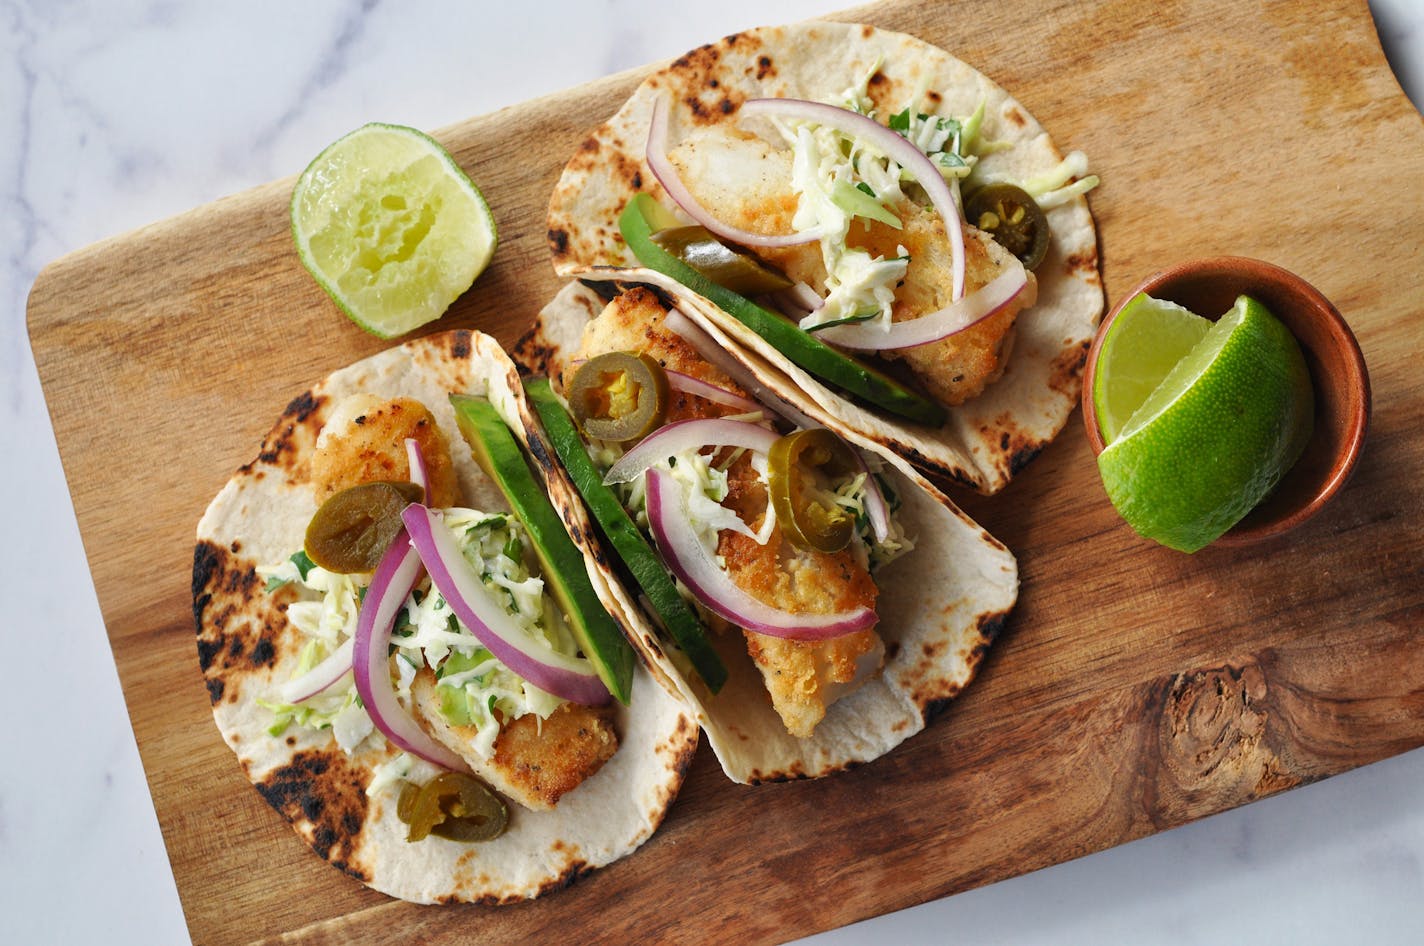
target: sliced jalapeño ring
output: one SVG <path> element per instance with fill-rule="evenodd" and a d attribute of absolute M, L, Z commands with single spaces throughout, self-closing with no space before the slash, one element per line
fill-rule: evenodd
<path fill-rule="evenodd" d="M 659 230 L 652 233 L 652 241 L 707 278 L 727 289 L 745 296 L 756 296 L 791 288 L 793 281 L 750 255 L 728 246 L 703 226 L 691 225 Z"/>
<path fill-rule="evenodd" d="M 852 513 L 834 501 L 833 485 L 857 473 L 859 466 L 850 446 L 830 429 L 810 428 L 793 432 L 778 439 L 770 448 L 768 466 L 768 486 L 771 500 L 784 536 L 798 547 L 828 553 L 840 551 L 849 545 L 855 522 Z"/>
<path fill-rule="evenodd" d="M 584 433 L 598 440 L 620 442 L 639 440 L 663 424 L 669 397 L 669 384 L 666 374 L 656 360 L 645 353 L 618 351 L 597 355 L 579 366 L 568 388 L 570 410 Z"/>
<path fill-rule="evenodd" d="M 413 798 L 408 798 L 409 787 L 403 791 L 398 806 L 398 817 L 404 810 L 409 827 L 407 841 L 419 841 L 431 835 L 462 842 L 476 842 L 492 840 L 502 833 L 508 821 L 508 812 L 504 802 L 479 780 L 465 773 L 448 771 L 439 774 L 415 791 Z"/>
<path fill-rule="evenodd" d="M 374 571 L 388 547 L 402 528 L 401 513 L 408 504 L 423 501 L 424 491 L 417 483 L 374 480 L 339 491 L 324 501 L 308 525 L 304 540 L 304 552 L 315 564 L 333 573 L 356 574 Z"/>
<path fill-rule="evenodd" d="M 1046 216 L 1033 197 L 1021 188 L 1005 182 L 997 182 L 984 185 L 968 195 L 965 206 L 965 218 L 968 223 L 988 233 L 1022 262 L 1026 269 L 1033 270 L 1041 263 L 1047 252 L 1050 235 L 1050 229 Z"/>

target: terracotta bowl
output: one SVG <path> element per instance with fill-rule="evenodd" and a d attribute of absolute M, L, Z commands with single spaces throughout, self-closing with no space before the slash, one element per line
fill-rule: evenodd
<path fill-rule="evenodd" d="M 1314 433 L 1299 461 L 1288 471 L 1274 492 L 1213 544 L 1229 546 L 1246 545 L 1277 536 L 1309 519 L 1344 485 L 1354 468 L 1364 442 L 1371 409 L 1371 395 L 1366 365 L 1355 337 L 1338 311 L 1322 294 L 1298 276 L 1269 263 L 1243 257 L 1216 257 L 1185 262 L 1152 274 L 1124 295 L 1102 322 L 1087 357 L 1081 401 L 1087 434 L 1095 457 L 1104 447 L 1091 395 L 1098 353 L 1107 330 L 1128 300 L 1140 292 L 1176 303 L 1212 320 L 1228 311 L 1242 292 L 1258 299 L 1292 331 L 1302 348 L 1314 389 L 1315 405 Z"/>

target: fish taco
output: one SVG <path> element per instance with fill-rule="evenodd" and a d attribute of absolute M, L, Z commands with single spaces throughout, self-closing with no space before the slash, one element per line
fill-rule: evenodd
<path fill-rule="evenodd" d="M 655 832 L 676 795 L 698 742 L 697 722 L 638 662 L 623 627 L 599 604 L 589 572 L 599 571 L 569 540 L 563 522 L 579 523 L 577 499 L 541 482 L 525 457 L 527 415 L 514 365 L 491 338 L 463 330 L 409 342 L 336 372 L 291 402 L 253 461 L 239 470 L 215 498 L 198 524 L 192 588 L 199 658 L 218 728 L 258 791 L 321 857 L 374 889 L 414 902 L 508 902 L 539 896 L 631 852 Z"/>
<path fill-rule="evenodd" d="M 819 776 L 874 760 L 925 727 L 934 714 L 970 682 L 1017 597 L 1017 565 L 1010 552 L 971 521 L 916 469 L 893 455 L 851 443 L 802 414 L 740 360 L 718 355 L 729 342 L 714 323 L 691 319 L 677 300 L 649 285 L 569 284 L 543 311 L 513 353 L 534 376 L 524 387 L 541 421 L 533 451 L 554 480 L 563 479 L 581 494 L 610 549 L 606 554 L 586 530 L 579 532 L 591 555 L 606 562 L 604 600 L 629 629 L 644 628 L 636 646 L 688 700 L 727 776 L 744 784 Z"/>
<path fill-rule="evenodd" d="M 593 131 L 565 167 L 548 206 L 548 239 L 557 272 L 566 276 L 616 278 L 610 269 L 654 270 L 674 279 L 674 292 L 707 314 L 736 344 L 735 353 L 771 368 L 766 378 L 811 417 L 835 429 L 872 438 L 925 469 L 991 493 L 1001 488 L 1061 430 L 1078 398 L 1081 365 L 1103 307 L 1094 225 L 1084 194 L 1096 184 L 1082 152 L 1061 153 L 1041 125 L 1001 86 L 945 51 L 908 35 L 857 24 L 813 22 L 737 33 L 687 54 L 649 76 L 610 119 Z"/>

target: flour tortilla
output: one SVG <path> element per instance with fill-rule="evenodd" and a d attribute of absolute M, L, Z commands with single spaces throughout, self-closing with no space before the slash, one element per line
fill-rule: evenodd
<path fill-rule="evenodd" d="M 773 707 L 739 631 L 711 635 L 729 671 L 729 680 L 716 696 L 680 670 L 662 641 L 638 615 L 640 610 L 625 586 L 613 578 L 612 565 L 598 576 L 607 579 L 599 590 L 611 613 L 625 615 L 625 626 L 645 628 L 634 644 L 686 698 L 726 774 L 737 783 L 752 783 L 818 777 L 876 759 L 926 727 L 935 714 L 968 685 L 1017 599 L 1017 563 L 1010 552 L 957 509 L 951 501 L 911 465 L 862 438 L 860 444 L 880 453 L 886 462 L 885 474 L 905 506 L 899 514 L 917 548 L 878 571 L 878 631 L 886 646 L 886 663 L 880 674 L 832 705 L 810 738 L 791 737 Z M 541 312 L 534 326 L 512 353 L 531 372 L 556 377 L 576 352 L 584 326 L 603 309 L 603 301 L 591 288 L 572 282 Z M 703 327 L 723 342 L 715 325 L 703 321 Z M 551 478 L 564 477 L 562 469 L 552 468 Z M 534 451 L 536 456 L 551 454 L 546 447 Z"/>
<path fill-rule="evenodd" d="M 415 397 L 431 410 L 447 436 L 466 503 L 485 510 L 507 510 L 505 500 L 464 449 L 447 397 L 450 392 L 485 394 L 508 406 L 519 387 L 514 365 L 491 338 L 463 330 L 412 341 L 341 370 L 293 400 L 264 441 L 257 459 L 241 468 L 217 496 L 198 525 L 193 578 L 194 609 L 200 663 L 219 730 L 254 786 L 315 852 L 357 880 L 394 897 L 417 902 L 509 902 L 539 896 L 631 852 L 653 834 L 673 802 L 696 747 L 699 732 L 691 714 L 641 667 L 636 673 L 630 707 L 618 707 L 615 721 L 622 743 L 612 759 L 549 812 L 533 812 L 511 805 L 509 829 L 495 841 L 470 846 L 435 837 L 411 844 L 395 812 L 396 790 L 366 797 L 374 767 L 397 753 L 376 736 L 349 757 L 328 733 L 292 725 L 279 738 L 268 735 L 273 713 L 258 705 L 292 677 L 303 637 L 285 621 L 283 609 L 292 592 L 267 593 L 254 568 L 282 561 L 301 547 L 305 528 L 317 506 L 308 482 L 310 456 L 330 407 L 350 393 Z M 555 497 L 566 520 L 577 521 L 578 512 L 563 493 Z M 522 438 L 528 415 L 511 425 Z"/>
<path fill-rule="evenodd" d="M 617 218 L 634 192 L 646 191 L 670 209 L 673 205 L 643 159 L 652 104 L 661 95 L 669 100 L 670 140 L 675 142 L 712 122 L 735 121 L 737 108 L 749 97 L 786 97 L 823 100 L 838 96 L 881 64 L 868 88 L 882 118 L 915 103 L 923 88 L 940 94 L 935 113 L 965 118 L 984 102 L 983 139 L 1011 143 L 1011 149 L 982 157 L 977 175 L 1021 180 L 1055 168 L 1063 157 L 1039 123 L 1004 89 L 948 52 L 908 35 L 863 25 L 814 22 L 742 32 L 688 53 L 646 79 L 612 118 L 594 130 L 565 168 L 548 205 L 548 238 L 556 270 L 564 276 L 585 276 L 601 268 L 637 266 L 618 233 Z M 998 491 L 1062 429 L 1079 398 L 1081 368 L 1103 308 L 1094 222 L 1082 196 L 1047 211 L 1053 235 L 1048 255 L 1036 271 L 1038 302 L 1018 316 L 1014 347 L 1003 376 L 977 397 L 950 410 L 946 425 L 937 429 L 870 412 L 823 385 L 715 306 L 707 311 L 737 343 L 734 354 L 753 353 L 775 373 L 765 376 L 807 413 L 844 434 L 859 432 L 930 472 L 957 480 L 986 494 Z"/>

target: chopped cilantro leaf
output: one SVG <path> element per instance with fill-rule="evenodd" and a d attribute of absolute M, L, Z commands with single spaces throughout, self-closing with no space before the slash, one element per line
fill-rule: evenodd
<path fill-rule="evenodd" d="M 297 568 L 302 581 L 306 580 L 311 569 L 315 567 L 315 563 L 308 557 L 304 550 L 299 550 L 289 558 Z"/>
<path fill-rule="evenodd" d="M 467 533 L 479 529 L 491 529 L 503 527 L 507 521 L 507 516 L 500 514 L 495 514 L 482 519 L 468 527 Z"/>

